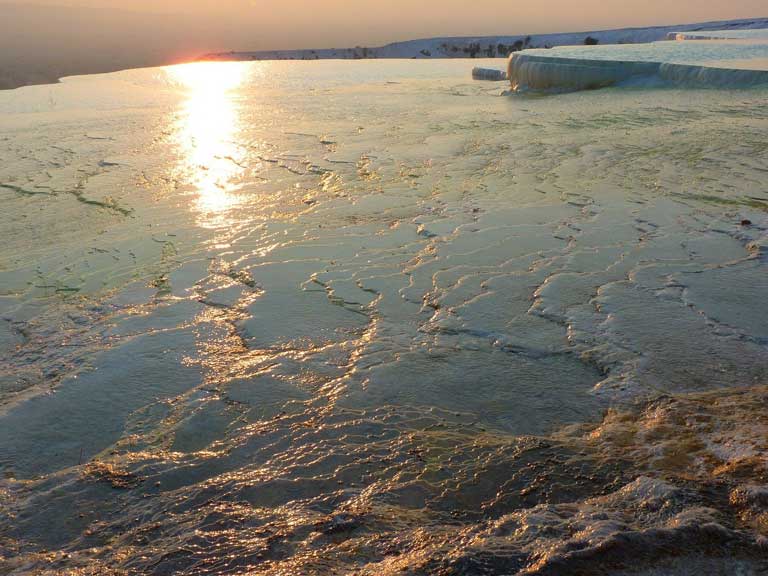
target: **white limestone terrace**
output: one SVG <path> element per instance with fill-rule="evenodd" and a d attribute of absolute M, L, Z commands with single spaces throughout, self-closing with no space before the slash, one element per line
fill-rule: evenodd
<path fill-rule="evenodd" d="M 712 88 L 745 88 L 764 85 L 768 86 L 768 40 L 765 29 L 752 31 L 748 38 L 732 39 L 719 39 L 730 31 L 711 31 L 713 40 L 662 41 L 643 45 L 610 45 L 561 47 L 548 50 L 529 50 L 511 55 L 508 66 L 508 77 L 515 91 L 529 90 L 555 92 L 602 88 L 617 85 L 650 86 L 669 85 L 679 87 Z"/>
<path fill-rule="evenodd" d="M 699 33 L 713 31 L 739 31 L 768 28 L 768 17 L 679 25 L 549 34 L 466 37 L 442 37 L 399 42 L 378 47 L 253 51 L 234 51 L 203 55 L 200 60 L 296 60 L 341 59 L 410 58 L 428 59 L 433 58 L 464 58 L 505 57 L 524 49 L 591 44 L 627 44 L 648 43 L 667 39 L 670 34 L 687 33 Z"/>
<path fill-rule="evenodd" d="M 689 40 L 764 40 L 768 41 L 768 28 L 759 28 L 757 29 L 743 29 L 708 31 L 683 31 L 670 33 L 667 38 L 669 40 L 676 40 L 680 41 Z"/>

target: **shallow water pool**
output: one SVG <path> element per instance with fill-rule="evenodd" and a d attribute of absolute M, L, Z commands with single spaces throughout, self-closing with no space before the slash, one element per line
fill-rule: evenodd
<path fill-rule="evenodd" d="M 585 559 L 604 573 L 627 574 L 606 543 L 612 538 L 651 569 L 659 562 L 685 574 L 683 555 L 708 550 L 694 565 L 759 570 L 759 547 L 736 510 L 723 509 L 725 498 L 703 488 L 718 467 L 761 453 L 760 440 L 744 434 L 734 410 L 757 424 L 768 364 L 765 267 L 768 94 L 763 90 L 608 90 L 551 97 L 501 95 L 498 86 L 471 82 L 466 61 L 206 63 L 67 79 L 61 84 L 0 93 L 0 399 L 0 567 L 9 572 L 91 570 L 152 574 L 329 574 L 471 574 L 578 568 Z M 723 531 L 706 531 L 717 513 Z"/>

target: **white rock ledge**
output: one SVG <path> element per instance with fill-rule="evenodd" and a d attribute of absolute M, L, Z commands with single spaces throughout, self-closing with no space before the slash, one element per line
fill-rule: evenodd
<path fill-rule="evenodd" d="M 540 91 L 563 92 L 602 88 L 632 81 L 654 85 L 661 83 L 685 87 L 741 88 L 768 84 L 768 70 L 736 69 L 674 63 L 631 61 L 598 60 L 541 56 L 522 52 L 511 55 L 508 65 L 508 77 L 514 91 Z"/>

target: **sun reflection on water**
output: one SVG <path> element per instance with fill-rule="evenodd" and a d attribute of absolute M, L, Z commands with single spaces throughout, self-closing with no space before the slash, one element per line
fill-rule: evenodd
<path fill-rule="evenodd" d="M 237 193 L 245 171 L 242 156 L 243 152 L 234 142 L 242 129 L 237 90 L 243 85 L 247 74 L 247 65 L 235 62 L 201 62 L 168 67 L 167 72 L 171 82 L 177 84 L 187 94 L 175 132 L 177 141 L 181 151 L 180 171 L 183 180 L 194 187 L 196 195 L 194 208 L 201 214 L 201 224 L 207 227 L 219 227 L 229 224 L 227 214 L 240 203 Z"/>

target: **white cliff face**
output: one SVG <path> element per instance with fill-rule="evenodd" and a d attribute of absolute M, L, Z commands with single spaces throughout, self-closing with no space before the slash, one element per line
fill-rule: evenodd
<path fill-rule="evenodd" d="M 659 65 L 651 62 L 612 61 L 541 56 L 523 53 L 510 56 L 507 74 L 514 90 L 519 91 L 529 90 L 546 91 L 567 91 L 602 88 L 626 81 L 633 77 L 651 77 L 659 73 Z"/>

